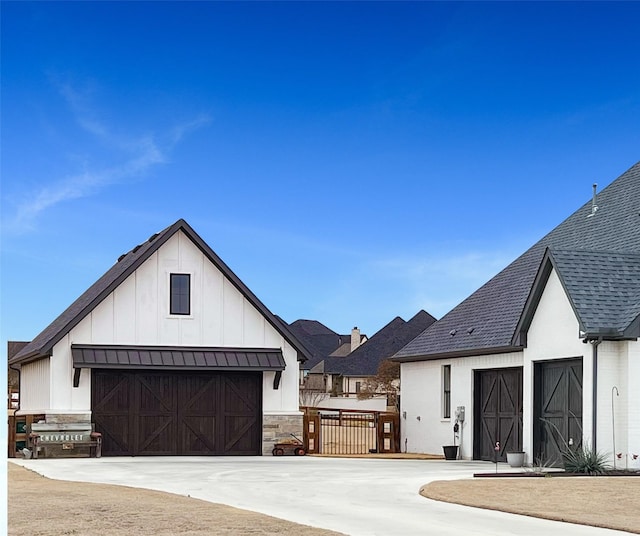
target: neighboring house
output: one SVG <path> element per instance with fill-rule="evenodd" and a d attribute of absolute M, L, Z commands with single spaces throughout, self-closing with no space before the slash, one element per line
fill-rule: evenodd
<path fill-rule="evenodd" d="M 303 373 L 312 369 L 320 362 L 330 355 L 336 355 L 339 353 L 345 355 L 367 340 L 366 335 L 360 334 L 358 328 L 353 328 L 351 335 L 340 335 L 318 321 L 312 320 L 301 319 L 289 324 L 289 329 L 305 346 L 311 355 L 309 359 L 300 364 L 300 368 Z"/>
<path fill-rule="evenodd" d="M 345 348 L 356 347 L 367 340 L 366 335 L 361 335 L 357 327 L 353 329 L 351 335 L 340 335 L 318 321 L 301 319 L 289 324 L 289 329 L 304 345 L 311 357 L 305 361 L 300 363 L 300 406 L 320 406 L 328 400 L 332 389 L 331 378 L 321 373 L 310 374 L 311 370 L 318 366 L 330 355 L 337 353 L 345 353 Z"/>
<path fill-rule="evenodd" d="M 358 395 L 368 379 L 375 376 L 381 363 L 392 356 L 400 349 L 430 326 L 436 319 L 422 309 L 407 322 L 398 316 L 382 328 L 363 344 L 352 351 L 344 358 L 333 355 L 323 361 L 323 372 L 334 378 L 333 384 L 338 385 L 340 391 L 352 396 Z"/>
<path fill-rule="evenodd" d="M 104 455 L 257 455 L 269 453 L 276 440 L 302 434 L 302 416 L 298 408 L 298 364 L 311 356 L 287 326 L 270 312 L 184 220 L 180 220 L 127 253 L 39 335 L 10 359 L 10 367 L 20 369 L 20 415 L 44 414 L 47 422 L 92 422 L 102 435 Z"/>
<path fill-rule="evenodd" d="M 345 343 L 315 364 L 311 369 L 302 388 L 311 388 L 320 389 L 334 397 L 340 397 L 340 399 L 331 401 L 331 406 L 339 406 L 345 409 L 349 406 L 354 408 L 387 410 L 387 393 L 381 393 L 377 401 L 358 401 L 358 395 L 368 380 L 377 374 L 380 364 L 390 357 L 434 322 L 435 318 L 424 311 L 420 311 L 407 322 L 398 316 L 369 338 L 363 340 L 357 327 L 353 329 L 349 344 Z M 321 402 L 327 404 L 326 396 Z M 361 344 L 356 343 L 362 340 Z"/>
<path fill-rule="evenodd" d="M 409 452 L 441 453 L 441 447 L 452 443 L 454 421 L 463 421 L 458 437 L 463 457 L 493 461 L 495 442 L 499 442 L 498 460 L 509 450 L 525 450 L 529 463 L 559 464 L 561 450 L 586 445 L 608 454 L 611 462 L 614 452 L 624 458 L 640 453 L 640 230 L 640 162 L 594 197 L 515 261 L 396 354 L 396 359 L 401 362 L 401 409 L 405 418 L 403 433 Z"/>

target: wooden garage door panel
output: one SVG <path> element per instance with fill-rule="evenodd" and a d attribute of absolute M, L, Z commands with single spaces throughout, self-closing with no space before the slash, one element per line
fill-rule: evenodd
<path fill-rule="evenodd" d="M 213 417 L 184 417 L 181 421 L 181 426 L 179 430 L 179 437 L 181 442 L 180 449 L 180 453 L 186 455 L 208 455 L 219 451 L 217 436 L 217 419 Z"/>
<path fill-rule="evenodd" d="M 255 452 L 259 445 L 256 444 L 256 429 L 258 425 L 258 420 L 254 417 L 242 417 L 234 416 L 225 418 L 225 434 L 224 455 L 249 455 Z"/>
<path fill-rule="evenodd" d="M 522 450 L 522 368 L 479 370 L 475 372 L 474 395 L 474 458 L 484 460 L 497 460 L 504 461 L 506 457 L 506 451 Z M 498 441 L 501 449 L 496 453 L 495 446 Z"/>
<path fill-rule="evenodd" d="M 177 446 L 176 424 L 174 415 L 161 414 L 159 415 L 139 415 L 138 422 L 137 455 L 174 455 L 178 453 Z"/>
<path fill-rule="evenodd" d="M 94 422 L 96 430 L 101 432 L 103 441 L 102 446 L 103 452 L 107 452 L 111 455 L 127 455 L 131 453 L 133 446 L 130 442 L 132 436 L 130 432 L 128 415 L 121 416 L 117 415 L 94 415 Z"/>
<path fill-rule="evenodd" d="M 221 376 L 223 387 L 219 390 L 222 394 L 223 412 L 223 420 L 224 454 L 229 455 L 247 455 L 260 451 L 261 433 L 261 376 L 256 374 L 244 375 L 231 374 Z"/>
<path fill-rule="evenodd" d="M 139 415 L 148 414 L 152 415 L 165 414 L 167 415 L 175 413 L 176 403 L 176 381 L 179 376 L 166 374 L 136 374 L 135 378 L 139 385 L 139 401 L 138 405 Z"/>
<path fill-rule="evenodd" d="M 578 449 L 582 444 L 582 358 L 574 358 L 535 363 L 534 372 L 534 456 L 537 462 L 555 466 L 562 466 L 562 454 L 567 448 Z"/>
<path fill-rule="evenodd" d="M 105 438 L 103 455 L 257 455 L 261 453 L 262 373 L 231 374 L 223 373 L 174 373 L 131 371 L 105 371 L 95 370 L 93 375 L 92 406 L 97 431 L 101 431 Z"/>

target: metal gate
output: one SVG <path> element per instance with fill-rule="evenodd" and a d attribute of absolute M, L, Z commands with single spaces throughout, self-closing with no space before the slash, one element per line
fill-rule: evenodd
<path fill-rule="evenodd" d="M 366 412 L 354 410 L 344 410 L 313 408 L 303 408 L 305 412 L 304 419 L 304 441 L 307 452 L 319 454 L 339 454 L 348 455 L 376 453 L 394 453 L 399 451 L 399 417 L 397 413 L 375 412 Z"/>

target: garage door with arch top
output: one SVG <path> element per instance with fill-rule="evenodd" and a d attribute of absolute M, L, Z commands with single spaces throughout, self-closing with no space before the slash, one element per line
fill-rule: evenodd
<path fill-rule="evenodd" d="M 92 373 L 92 417 L 96 430 L 103 434 L 103 454 L 109 456 L 170 455 L 261 455 L 262 425 L 262 372 L 236 372 L 116 370 L 93 368 Z"/>

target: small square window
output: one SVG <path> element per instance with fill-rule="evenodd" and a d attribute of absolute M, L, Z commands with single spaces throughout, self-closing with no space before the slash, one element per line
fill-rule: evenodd
<path fill-rule="evenodd" d="M 190 274 L 170 274 L 170 314 L 175 315 L 190 315 Z"/>

